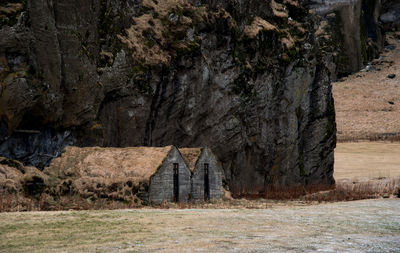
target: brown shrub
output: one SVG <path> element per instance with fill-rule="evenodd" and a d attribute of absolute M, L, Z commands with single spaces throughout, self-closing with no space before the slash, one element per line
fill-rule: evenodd
<path fill-rule="evenodd" d="M 390 179 L 384 178 L 372 180 L 359 182 L 347 181 L 340 181 L 336 183 L 335 189 L 328 191 L 319 192 L 312 194 L 305 195 L 302 199 L 309 201 L 327 202 L 338 201 L 349 201 L 365 199 L 371 199 L 383 197 L 385 198 L 387 197 L 394 196 L 396 192 L 400 185 L 400 178 Z"/>
<path fill-rule="evenodd" d="M 341 180 L 334 185 L 318 185 L 296 186 L 270 186 L 264 191 L 258 190 L 260 191 L 255 190 L 254 193 L 249 193 L 235 194 L 234 197 L 239 198 L 255 199 L 262 198 L 273 200 L 297 200 L 309 202 L 314 201 L 319 202 L 348 201 L 366 199 L 370 199 L 382 197 L 388 197 L 396 195 L 400 188 L 400 178 L 379 178 L 372 180 L 357 182 Z"/>
<path fill-rule="evenodd" d="M 365 134 L 353 136 L 347 136 L 349 135 L 341 136 L 339 135 L 337 140 L 342 143 L 349 142 L 369 141 L 373 142 L 376 141 L 383 141 L 396 142 L 400 142 L 400 133 L 371 133 L 369 134 Z"/>

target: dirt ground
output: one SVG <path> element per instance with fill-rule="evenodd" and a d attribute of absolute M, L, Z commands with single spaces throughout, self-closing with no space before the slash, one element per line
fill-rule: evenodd
<path fill-rule="evenodd" d="M 353 74 L 339 82 L 333 83 L 333 92 L 335 103 L 338 141 L 349 141 L 364 139 L 380 139 L 388 137 L 397 136 L 400 140 L 400 36 L 400 32 L 398 35 L 390 34 L 387 38 L 392 48 L 384 51 L 380 59 L 375 60 L 363 71 Z M 396 78 L 391 79 L 387 77 L 391 74 L 395 74 Z"/>
<path fill-rule="evenodd" d="M 234 209 L 216 210 L 210 209 L 156 210 L 140 210 L 50 212 L 0 213 L 0 252 L 7 252 L 206 252 L 288 252 L 308 252 L 312 251 L 327 252 L 400 252 L 400 201 L 396 199 L 379 199 L 305 206 L 277 207 L 266 209 Z"/>

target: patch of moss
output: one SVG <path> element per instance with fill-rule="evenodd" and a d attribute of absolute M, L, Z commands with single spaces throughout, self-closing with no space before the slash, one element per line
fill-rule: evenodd
<path fill-rule="evenodd" d="M 154 91 L 150 84 L 150 73 L 151 69 L 149 67 L 142 65 L 136 65 L 134 66 L 133 66 L 129 75 L 128 76 L 128 82 L 133 82 L 136 88 L 140 94 L 142 94 L 152 96 L 154 95 Z"/>
<path fill-rule="evenodd" d="M 244 54 L 241 51 L 236 45 L 233 50 L 233 59 L 235 63 L 236 64 L 240 66 L 244 64 L 245 60 Z"/>
<path fill-rule="evenodd" d="M 260 57 L 257 62 L 257 64 L 253 67 L 254 71 L 254 72 L 258 73 L 262 73 L 267 69 L 269 65 L 268 62 L 268 58 L 266 57 Z"/>
<path fill-rule="evenodd" d="M 77 39 L 79 40 L 80 44 L 79 56 L 81 57 L 86 56 L 92 63 L 95 61 L 95 57 L 93 53 L 89 50 L 89 44 L 88 40 L 89 36 L 89 31 L 86 32 L 85 35 L 83 35 L 79 32 L 74 30 L 70 30 L 71 35 L 72 35 Z"/>
<path fill-rule="evenodd" d="M 254 85 L 249 82 L 250 80 L 249 72 L 245 70 L 236 78 L 231 86 L 231 91 L 242 99 L 242 103 L 246 103 L 250 102 L 256 97 L 256 93 L 254 87 Z"/>
<path fill-rule="evenodd" d="M 293 59 L 294 58 L 299 58 L 298 52 L 299 51 L 295 49 L 297 48 L 291 48 L 288 52 L 288 56 Z"/>
<path fill-rule="evenodd" d="M 178 48 L 177 47 L 176 52 L 178 56 L 183 55 L 187 55 L 192 53 L 200 49 L 201 46 L 199 42 L 194 41 L 192 42 L 186 43 L 184 47 Z"/>
<path fill-rule="evenodd" d="M 132 78 L 134 74 L 142 72 L 143 72 L 147 69 L 144 66 L 140 65 L 134 65 L 131 70 L 131 74 L 130 78 Z"/>

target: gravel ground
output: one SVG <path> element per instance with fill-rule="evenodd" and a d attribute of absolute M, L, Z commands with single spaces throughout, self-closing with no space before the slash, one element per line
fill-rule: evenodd
<path fill-rule="evenodd" d="M 266 209 L 225 209 L 221 210 L 205 209 L 176 209 L 160 210 L 152 209 L 107 211 L 0 213 L 0 252 L 7 252 L 267 252 L 285 251 L 299 252 L 400 252 L 400 199 L 379 199 L 348 202 L 343 202 L 303 206 L 279 206 Z"/>

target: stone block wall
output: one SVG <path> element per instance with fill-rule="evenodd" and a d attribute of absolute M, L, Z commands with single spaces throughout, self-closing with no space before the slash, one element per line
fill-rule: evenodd
<path fill-rule="evenodd" d="M 192 200 L 195 202 L 204 201 L 204 164 L 209 164 L 209 175 L 210 199 L 218 199 L 223 196 L 222 179 L 222 175 L 223 171 L 217 161 L 208 148 L 204 148 L 196 164 L 192 177 Z"/>
<path fill-rule="evenodd" d="M 173 164 L 178 162 L 179 166 L 179 202 L 188 202 L 191 189 L 191 173 L 188 167 L 177 149 L 173 147 L 166 158 L 158 171 L 152 176 L 150 180 L 149 193 L 149 203 L 160 204 L 164 201 L 170 202 L 173 201 L 174 191 L 174 184 L 173 180 L 174 176 Z"/>

